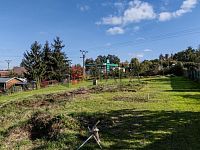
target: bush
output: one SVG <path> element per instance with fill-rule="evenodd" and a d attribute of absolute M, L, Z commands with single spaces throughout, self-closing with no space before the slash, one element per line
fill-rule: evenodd
<path fill-rule="evenodd" d="M 184 68 L 182 63 L 180 62 L 177 63 L 177 64 L 170 69 L 171 74 L 173 74 L 177 76 L 182 76 L 184 73 Z"/>

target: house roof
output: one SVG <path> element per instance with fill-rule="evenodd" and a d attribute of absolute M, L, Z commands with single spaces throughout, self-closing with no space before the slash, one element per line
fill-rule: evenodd
<path fill-rule="evenodd" d="M 21 75 L 26 72 L 26 69 L 23 67 L 13 67 L 13 72 L 17 74 L 17 75 Z"/>
<path fill-rule="evenodd" d="M 0 78 L 0 83 L 5 83 L 14 78 Z"/>
<path fill-rule="evenodd" d="M 14 79 L 21 81 L 21 80 L 14 77 L 12 78 L 0 78 L 0 83 L 6 83 L 11 80 Z"/>

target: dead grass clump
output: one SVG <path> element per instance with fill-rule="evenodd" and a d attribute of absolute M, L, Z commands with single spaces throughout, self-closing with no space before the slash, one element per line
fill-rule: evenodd
<path fill-rule="evenodd" d="M 25 124 L 27 123 L 20 123 L 20 125 L 19 126 L 15 126 L 17 125 L 10 127 L 6 132 L 5 130 L 4 137 L 6 138 L 2 139 L 2 146 L 0 143 L 0 150 L 1 148 L 4 149 L 15 149 L 17 145 L 20 145 L 20 143 L 25 141 L 29 141 L 30 134 L 29 129 L 29 127 Z M 29 149 L 27 148 L 31 145 L 27 144 L 29 145 L 26 144 L 25 149 Z"/>
<path fill-rule="evenodd" d="M 89 89 L 84 88 L 80 88 L 78 89 L 71 92 L 71 93 L 75 95 L 84 94 L 89 94 L 90 93 Z"/>
<path fill-rule="evenodd" d="M 15 144 L 14 143 L 20 142 L 20 141 L 29 139 L 30 135 L 28 128 L 29 127 L 24 126 L 22 127 L 18 127 L 10 129 L 8 133 L 7 132 L 7 137 L 5 141 L 6 145 L 9 145 L 7 146 L 11 147 Z"/>
<path fill-rule="evenodd" d="M 124 82 L 126 83 L 122 82 L 124 83 L 112 84 L 100 85 L 94 86 L 89 89 L 92 92 L 90 93 L 95 93 L 110 92 L 122 92 L 126 91 L 131 92 L 136 92 L 142 89 L 146 84 L 147 83 L 140 82 L 142 83 L 137 83 L 137 84 L 129 82 Z"/>
<path fill-rule="evenodd" d="M 63 126 L 63 123 L 60 116 L 53 116 L 50 114 L 46 112 L 36 112 L 35 115 L 34 113 L 28 123 L 30 126 L 30 137 L 32 140 L 44 138 L 49 139 L 56 139 L 58 136 Z"/>

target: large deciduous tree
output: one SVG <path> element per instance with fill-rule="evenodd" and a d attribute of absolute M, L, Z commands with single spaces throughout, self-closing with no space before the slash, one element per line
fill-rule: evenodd
<path fill-rule="evenodd" d="M 138 59 L 136 58 L 132 58 L 130 64 L 131 71 L 132 75 L 137 75 L 139 79 L 139 75 L 141 71 L 140 63 Z"/>
<path fill-rule="evenodd" d="M 119 64 L 120 62 L 120 60 L 118 56 L 114 55 L 107 54 L 109 55 L 105 58 L 109 59 L 110 63 L 115 64 Z"/>

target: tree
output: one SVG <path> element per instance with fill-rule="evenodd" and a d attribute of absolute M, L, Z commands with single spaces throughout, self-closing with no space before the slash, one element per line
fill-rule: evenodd
<path fill-rule="evenodd" d="M 95 59 L 96 64 L 101 64 L 106 63 L 107 58 L 104 54 L 104 56 L 100 55 Z"/>
<path fill-rule="evenodd" d="M 71 75 L 73 80 L 80 79 L 82 79 L 83 75 L 83 67 L 82 69 L 81 65 L 74 65 L 73 67 L 72 65 L 71 71 Z"/>
<path fill-rule="evenodd" d="M 94 62 L 93 58 L 88 58 L 85 60 L 86 70 L 87 71 L 89 71 L 93 66 L 94 64 L 95 66 L 95 60 Z M 87 67 L 87 65 L 88 65 L 88 66 Z M 89 66 L 90 65 L 92 66 Z"/>
<path fill-rule="evenodd" d="M 53 76 L 53 54 L 51 48 L 50 49 L 49 44 L 47 40 L 45 44 L 45 46 L 44 44 L 42 55 L 42 59 L 44 63 L 46 66 L 46 70 L 44 76 L 45 79 L 48 80 L 52 80 Z"/>
<path fill-rule="evenodd" d="M 170 69 L 171 73 L 178 76 L 182 76 L 184 74 L 184 70 L 183 65 L 181 62 L 179 62 Z"/>
<path fill-rule="evenodd" d="M 120 62 L 120 58 L 119 60 L 118 56 L 114 55 L 107 54 L 109 55 L 105 58 L 108 59 L 109 59 L 110 63 L 117 64 L 121 63 Z"/>
<path fill-rule="evenodd" d="M 144 60 L 140 65 L 141 69 L 141 73 L 144 75 L 148 75 L 147 74 L 150 70 L 150 68 L 152 64 L 153 63 L 147 60 Z"/>
<path fill-rule="evenodd" d="M 159 60 L 162 61 L 164 60 L 164 58 L 163 54 L 160 54 L 159 56 Z"/>
<path fill-rule="evenodd" d="M 86 71 L 89 72 L 90 75 L 94 77 L 96 77 L 99 71 L 98 66 L 95 61 L 91 58 L 88 58 L 88 60 L 87 58 L 85 62 L 86 66 Z"/>
<path fill-rule="evenodd" d="M 131 71 L 132 75 L 137 75 L 138 77 L 139 80 L 139 75 L 141 71 L 140 63 L 138 59 L 136 58 L 132 58 L 130 63 Z"/>
<path fill-rule="evenodd" d="M 62 42 L 59 37 L 56 37 L 56 39 L 54 39 L 54 43 L 52 44 L 53 54 L 52 52 L 53 62 L 52 66 L 53 70 L 53 78 L 57 80 L 58 81 L 62 81 L 65 77 L 66 79 L 67 69 L 69 65 L 69 61 L 68 61 L 66 56 L 64 52 L 62 52 L 62 51 L 65 46 L 65 45 L 62 44 Z"/>
<path fill-rule="evenodd" d="M 46 66 L 42 61 L 42 58 L 41 45 L 36 41 L 31 45 L 31 49 L 29 53 L 27 50 L 25 54 L 24 52 L 24 57 L 21 64 L 27 71 L 25 74 L 25 77 L 30 80 L 35 80 L 36 82 L 36 88 L 38 89 L 40 88 L 40 84 L 42 79 L 45 72 Z"/>

